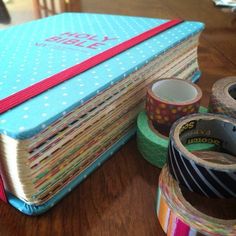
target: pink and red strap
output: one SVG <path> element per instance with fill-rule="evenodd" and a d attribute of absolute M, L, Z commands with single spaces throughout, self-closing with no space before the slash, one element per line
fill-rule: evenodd
<path fill-rule="evenodd" d="M 0 174 L 0 199 L 4 201 L 5 202 L 7 202 L 7 198 L 5 192 L 3 182 Z"/>
<path fill-rule="evenodd" d="M 162 25 L 155 27 L 136 36 L 115 46 L 80 63 L 65 70 L 58 73 L 24 89 L 9 96 L 1 100 L 0 101 L 0 114 L 1 114 L 34 97 L 59 84 L 70 79 L 75 76 L 83 72 L 116 55 L 144 41 L 184 21 L 179 19 L 175 19 L 162 24 Z"/>

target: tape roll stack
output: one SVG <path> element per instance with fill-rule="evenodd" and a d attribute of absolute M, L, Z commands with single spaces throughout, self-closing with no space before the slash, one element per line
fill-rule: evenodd
<path fill-rule="evenodd" d="M 163 135 L 162 135 L 156 130 L 154 128 L 152 124 L 148 119 L 147 115 L 145 112 L 141 112 L 138 116 L 137 123 L 137 146 L 139 151 L 146 160 L 153 165 L 162 168 L 166 162 L 167 158 L 167 154 L 169 139 Z M 215 146 L 211 144 L 195 144 L 193 145 L 188 145 L 188 150 L 194 151 L 199 150 L 212 150 Z M 207 109 L 203 107 L 200 107 L 199 112 L 203 113 L 207 112 Z"/>
<path fill-rule="evenodd" d="M 168 164 L 171 174 L 179 183 L 187 188 L 191 191 L 200 193 L 208 197 L 218 197 L 222 198 L 231 197 L 236 197 L 236 157 L 226 160 L 222 159 L 222 155 L 216 155 L 214 160 L 205 160 L 190 152 L 184 147 L 185 144 L 200 143 L 208 143 L 213 144 L 220 149 L 229 154 L 236 155 L 236 121 L 235 119 L 217 114 L 194 114 L 177 120 L 171 128 L 168 152 Z"/>
<path fill-rule="evenodd" d="M 209 107 L 209 111 L 215 113 L 219 113 L 227 115 L 236 118 L 236 77 L 227 77 L 217 81 L 213 86 L 212 89 L 212 93 L 210 98 Z"/>
<path fill-rule="evenodd" d="M 184 80 L 175 78 L 170 78 L 164 79 L 157 80 L 148 86 L 147 92 L 146 105 L 146 109 L 148 117 L 151 121 L 156 129 L 162 134 L 166 136 L 169 136 L 170 127 L 176 120 L 183 116 L 194 113 L 198 112 L 199 107 L 202 96 L 202 92 L 200 88 L 195 84 L 189 81 Z"/>
<path fill-rule="evenodd" d="M 178 182 L 174 180 L 166 165 L 162 170 L 159 179 L 159 183 L 157 205 L 157 215 L 160 223 L 165 233 L 169 236 L 200 236 L 204 235 L 219 236 L 236 236 L 236 220 L 225 220 L 209 216 L 201 212 L 192 206 L 184 197 Z"/>
<path fill-rule="evenodd" d="M 184 187 L 189 194 L 200 193 L 202 197 L 219 198 L 236 198 L 236 118 L 236 81 L 236 77 L 229 77 L 216 82 L 213 87 L 209 107 L 210 111 L 216 113 L 222 113 L 229 116 L 224 116 L 220 114 L 201 113 L 188 115 L 176 120 L 172 126 L 169 135 L 169 139 L 167 159 L 167 165 L 162 170 L 159 181 L 157 208 L 157 213 L 160 224 L 168 236 L 184 236 L 211 235 L 218 236 L 223 235 L 232 236 L 236 236 L 236 220 L 223 220 L 206 215 L 194 208 L 184 197 L 181 191 Z M 147 105 L 150 119 L 159 126 L 159 120 L 154 121 L 154 116 L 161 113 L 158 107 L 150 107 L 154 103 L 151 96 L 147 99 L 151 105 Z M 195 151 L 187 148 L 188 145 L 195 145 L 213 145 L 213 151 Z M 164 106 L 159 103 L 159 107 Z M 155 91 L 155 87 L 151 89 Z M 171 112 L 171 105 L 169 109 Z M 164 129 L 166 129 L 166 123 Z"/>

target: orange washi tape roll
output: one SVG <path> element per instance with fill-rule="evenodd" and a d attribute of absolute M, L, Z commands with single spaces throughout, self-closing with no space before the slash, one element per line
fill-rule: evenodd
<path fill-rule="evenodd" d="M 202 96 L 202 92 L 200 88 L 195 84 L 189 81 L 175 78 L 167 78 L 163 79 L 157 80 L 150 84 L 147 90 L 146 104 L 146 108 L 148 117 L 152 122 L 155 128 L 163 135 L 168 136 L 172 124 L 178 119 L 183 116 L 194 113 L 198 112 L 199 107 Z"/>

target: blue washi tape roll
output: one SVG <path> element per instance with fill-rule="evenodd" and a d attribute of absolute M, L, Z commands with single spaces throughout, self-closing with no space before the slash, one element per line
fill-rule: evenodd
<path fill-rule="evenodd" d="M 218 197 L 222 198 L 231 197 L 236 197 L 236 157 L 234 157 L 236 154 L 236 120 L 232 118 L 216 114 L 196 114 L 187 116 L 175 122 L 171 129 L 168 153 L 168 166 L 173 177 L 179 182 L 190 190 L 190 191 L 197 192 L 209 197 Z M 218 151 L 228 153 L 228 155 L 215 155 L 215 158 L 206 159 L 190 152 L 183 146 L 186 144 L 192 144 L 194 143 L 208 143 L 213 144 L 218 147 Z"/>

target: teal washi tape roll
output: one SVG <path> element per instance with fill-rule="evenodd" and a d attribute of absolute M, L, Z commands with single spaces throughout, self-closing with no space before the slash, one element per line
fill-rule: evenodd
<path fill-rule="evenodd" d="M 143 158 L 153 165 L 157 167 L 162 168 L 166 162 L 167 158 L 167 152 L 169 140 L 168 138 L 162 135 L 156 131 L 148 120 L 148 118 L 146 112 L 140 112 L 137 119 L 137 146 L 140 153 L 142 154 Z M 200 144 L 195 144 L 186 146 L 188 150 L 192 151 L 207 150 L 213 150 L 215 145 L 211 144 L 206 144 L 198 143 Z M 207 109 L 203 107 L 200 107 L 199 112 L 203 113 L 207 112 Z"/>

